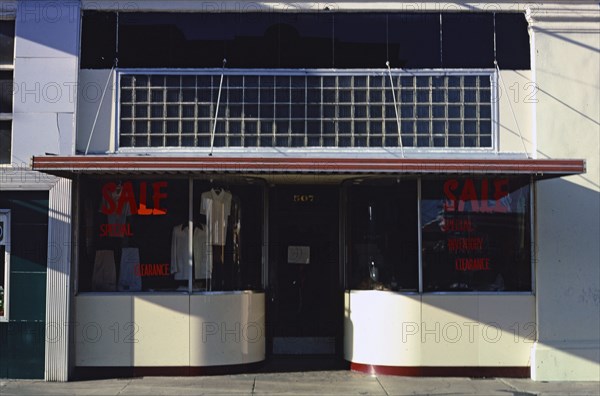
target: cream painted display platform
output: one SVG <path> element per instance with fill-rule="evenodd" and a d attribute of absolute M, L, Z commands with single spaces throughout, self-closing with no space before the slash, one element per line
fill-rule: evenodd
<path fill-rule="evenodd" d="M 533 295 L 501 295 L 479 294 L 460 295 L 446 294 L 403 294 L 385 291 L 346 291 L 345 296 L 344 335 L 344 356 L 346 360 L 359 364 L 405 367 L 529 367 L 531 350 L 535 339 L 535 299 Z"/>
<path fill-rule="evenodd" d="M 155 293 L 151 294 L 93 293 L 80 295 L 75 298 L 76 324 L 74 330 L 76 366 L 96 366 L 119 367 L 141 366 L 145 367 L 188 366 L 193 367 L 244 364 L 262 361 L 265 357 L 265 293 L 247 292 L 214 292 L 199 294 Z"/>

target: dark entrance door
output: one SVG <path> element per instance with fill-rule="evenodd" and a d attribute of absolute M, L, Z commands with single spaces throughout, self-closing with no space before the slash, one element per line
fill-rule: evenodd
<path fill-rule="evenodd" d="M 271 189 L 269 198 L 270 206 L 269 242 L 270 246 L 268 323 L 269 332 L 268 347 L 272 355 L 341 355 L 342 331 L 342 304 L 343 294 L 340 285 L 339 258 L 339 188 L 332 186 L 313 186 L 296 185 L 292 186 L 278 186 Z"/>

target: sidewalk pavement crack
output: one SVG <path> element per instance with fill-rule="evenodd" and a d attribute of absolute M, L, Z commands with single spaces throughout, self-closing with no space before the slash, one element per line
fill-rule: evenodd
<path fill-rule="evenodd" d="M 117 394 L 118 395 L 119 395 L 129 386 L 132 381 L 132 379 L 129 379 L 125 385 L 121 388 Z"/>
<path fill-rule="evenodd" d="M 384 392 L 386 396 L 389 396 L 389 394 L 385 388 L 382 384 L 377 376 L 375 376 L 376 380 Z"/>
<path fill-rule="evenodd" d="M 534 396 L 536 395 L 529 392 L 524 391 L 513 385 L 507 381 L 503 378 L 497 378 L 499 381 L 509 387 L 513 392 L 515 396 Z"/>
<path fill-rule="evenodd" d="M 256 377 L 254 377 L 252 386 L 251 395 L 254 395 L 255 393 Z"/>

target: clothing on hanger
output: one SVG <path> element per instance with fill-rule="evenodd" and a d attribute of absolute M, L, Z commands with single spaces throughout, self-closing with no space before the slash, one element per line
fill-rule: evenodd
<path fill-rule="evenodd" d="M 193 244 L 194 272 L 194 279 L 208 279 L 212 278 L 212 269 L 213 265 L 212 252 L 212 246 L 208 245 L 207 238 L 206 226 L 201 224 L 194 229 Z"/>
<path fill-rule="evenodd" d="M 127 222 L 127 217 L 131 216 L 131 210 L 129 202 L 124 202 L 123 206 L 120 212 L 115 211 L 107 215 L 106 224 L 113 225 L 125 225 Z M 122 190 L 122 186 L 120 181 L 113 192 L 111 192 L 111 200 L 115 203 L 119 202 Z M 123 233 L 121 228 L 117 227 L 118 228 L 109 228 L 109 237 L 118 237 L 122 238 L 126 235 Z M 103 195 L 100 206 L 99 212 L 103 211 L 103 207 L 105 208 L 109 206 L 104 196 Z"/>
<path fill-rule="evenodd" d="M 227 225 L 227 221 L 231 211 L 232 194 L 228 191 L 222 189 L 218 191 L 214 188 L 209 191 L 202 193 L 201 200 L 200 213 L 206 215 L 207 235 L 208 243 L 212 245 L 224 246 L 226 242 Z"/>
<path fill-rule="evenodd" d="M 174 226 L 172 234 L 171 259 L 170 270 L 176 280 L 187 280 L 189 277 L 189 243 L 188 226 L 184 224 Z M 204 226 L 199 227 L 195 227 L 192 239 L 192 253 L 194 264 L 195 279 L 207 279 L 212 277 L 212 249 L 208 249 L 206 233 Z"/>
<path fill-rule="evenodd" d="M 92 291 L 116 291 L 116 270 L 114 254 L 114 250 L 96 250 L 92 279 Z"/>
<path fill-rule="evenodd" d="M 126 247 L 122 249 L 120 265 L 118 288 L 119 291 L 141 291 L 142 287 L 142 281 L 140 276 L 135 274 L 135 267 L 140 265 L 139 252 L 139 248 Z"/>

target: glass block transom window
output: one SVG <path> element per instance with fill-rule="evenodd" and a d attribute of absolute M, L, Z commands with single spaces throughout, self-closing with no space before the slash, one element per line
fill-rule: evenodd
<path fill-rule="evenodd" d="M 214 147 L 345 148 L 385 147 L 390 148 L 480 148 L 493 148 L 493 73 L 467 74 L 438 73 L 424 74 L 392 74 L 393 85 L 386 71 L 365 74 L 239 74 L 224 74 L 219 104 L 216 116 L 221 74 L 120 74 L 120 107 L 119 146 L 123 148 L 210 147 L 214 124 Z"/>

